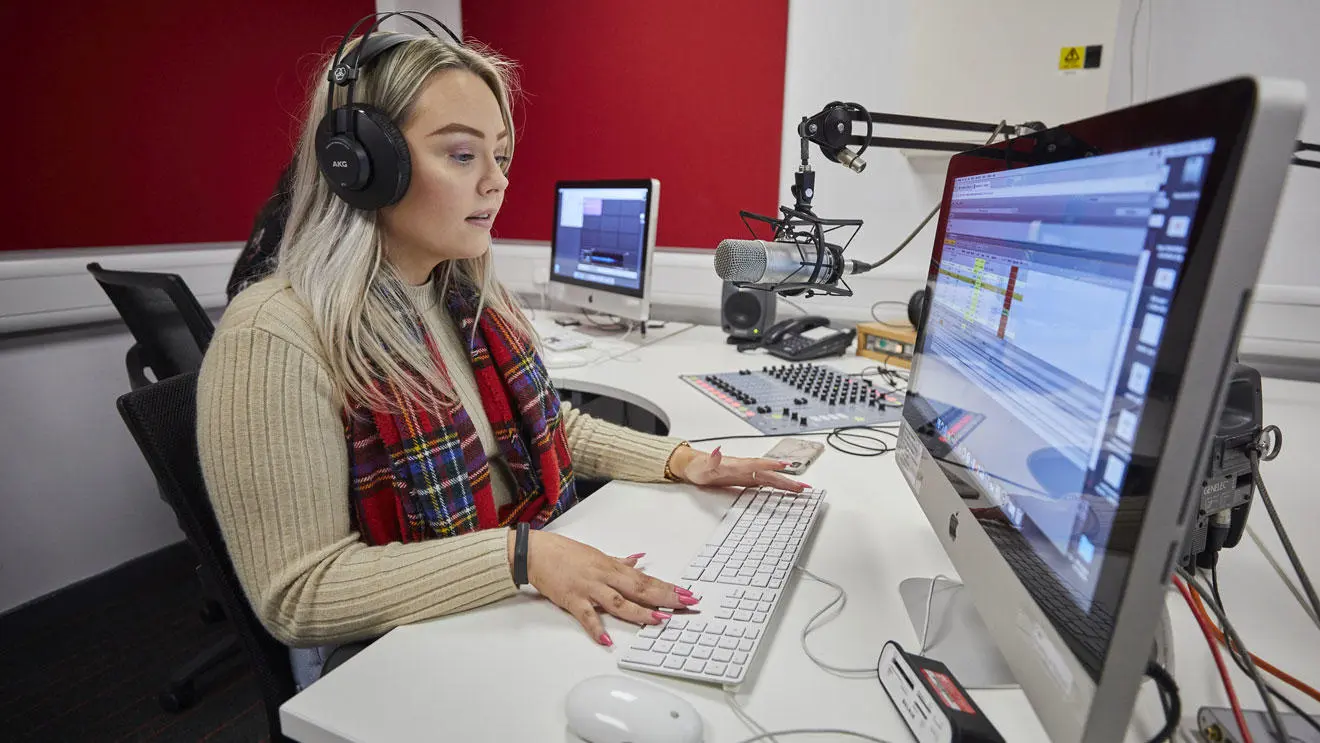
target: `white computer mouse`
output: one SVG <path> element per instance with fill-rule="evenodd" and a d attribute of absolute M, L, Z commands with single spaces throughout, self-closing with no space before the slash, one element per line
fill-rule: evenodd
<path fill-rule="evenodd" d="M 623 675 L 602 675 L 586 679 L 571 689 L 566 699 L 566 712 L 569 729 L 588 743 L 701 743 L 703 736 L 703 721 L 691 704 L 659 686 Z"/>

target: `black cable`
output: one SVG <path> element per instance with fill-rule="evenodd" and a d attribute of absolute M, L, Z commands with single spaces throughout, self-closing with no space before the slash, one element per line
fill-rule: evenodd
<path fill-rule="evenodd" d="M 1151 739 L 1150 743 L 1159 743 L 1163 741 L 1172 741 L 1172 737 L 1176 730 L 1181 716 L 1181 703 L 1178 686 L 1169 673 L 1161 666 L 1151 661 L 1145 671 L 1145 675 L 1153 679 L 1159 689 L 1161 702 L 1165 715 L 1165 726 Z"/>
<path fill-rule="evenodd" d="M 1320 733 L 1320 722 L 1270 684 L 1265 682 L 1266 691 L 1278 701 L 1286 706 L 1306 723 Z M 1251 676 L 1247 664 L 1255 665 L 1250 657 L 1245 655 L 1229 642 L 1228 647 L 1230 658 L 1244 674 Z M 1212 569 L 1212 590 L 1220 612 L 1226 614 L 1217 586 L 1217 566 Z"/>
<path fill-rule="evenodd" d="M 857 425 L 837 428 L 830 432 L 826 440 L 827 445 L 836 450 L 852 456 L 871 457 L 883 455 L 894 450 L 890 443 L 873 434 L 881 434 L 892 436 L 896 442 L 898 435 L 896 431 L 883 429 L 878 426 Z M 840 445 L 846 445 L 854 448 L 850 450 Z"/>
<path fill-rule="evenodd" d="M 1211 588 L 1215 603 L 1219 606 L 1221 612 L 1225 612 L 1224 603 L 1221 598 L 1217 571 L 1218 553 L 1216 553 L 1214 560 L 1214 564 L 1211 569 Z"/>
<path fill-rule="evenodd" d="M 1254 481 L 1268 514 L 1284 548 L 1286 554 L 1296 573 L 1302 588 L 1310 603 L 1315 616 L 1320 617 L 1320 601 L 1306 571 L 1294 549 L 1291 541 L 1264 484 L 1259 467 L 1261 452 L 1252 448 L 1248 453 Z"/>
<path fill-rule="evenodd" d="M 1245 644 L 1221 608 L 1215 604 L 1213 598 L 1197 578 L 1185 569 L 1179 568 L 1179 572 L 1189 589 L 1200 595 L 1217 619 L 1224 635 L 1230 646 L 1230 652 L 1233 652 L 1233 646 L 1245 653 L 1247 649 Z M 1287 740 L 1286 729 L 1268 692 L 1268 687 L 1261 678 L 1253 662 L 1243 669 L 1252 681 L 1265 705 L 1267 722 L 1273 736 L 1280 741 Z"/>

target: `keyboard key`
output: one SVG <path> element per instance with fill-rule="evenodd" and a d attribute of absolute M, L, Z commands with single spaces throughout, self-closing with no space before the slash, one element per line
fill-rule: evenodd
<path fill-rule="evenodd" d="M 740 677 L 743 671 L 744 665 L 735 663 L 727 666 L 727 676 L 731 678 L 736 678 Z"/>
<path fill-rule="evenodd" d="M 673 656 L 666 658 L 663 664 L 664 668 L 677 670 L 682 668 L 685 662 L 685 658 Z"/>
<path fill-rule="evenodd" d="M 732 598 L 742 598 L 744 594 L 744 589 L 739 588 L 735 588 L 728 592 L 728 596 Z"/>
<path fill-rule="evenodd" d="M 752 621 L 758 624 L 764 623 L 766 621 L 767 615 L 765 612 L 753 612 L 752 615 Z"/>
<path fill-rule="evenodd" d="M 771 603 L 767 601 L 761 601 L 757 606 L 757 611 L 764 612 L 769 612 L 772 607 Z"/>
<path fill-rule="evenodd" d="M 641 638 L 649 638 L 651 639 L 658 638 L 664 630 L 660 625 L 651 625 L 642 629 L 637 635 Z"/>
<path fill-rule="evenodd" d="M 732 612 L 734 620 L 745 622 L 750 620 L 753 616 L 751 612 L 744 610 L 737 610 Z"/>
<path fill-rule="evenodd" d="M 664 653 L 670 653 L 673 647 L 673 643 L 668 641 L 655 641 L 654 645 L 651 649 L 655 652 Z"/>
<path fill-rule="evenodd" d="M 695 567 L 689 566 L 681 576 L 682 580 L 703 580 L 703 567 Z"/>
<path fill-rule="evenodd" d="M 728 619 L 733 617 L 734 611 L 730 609 L 724 608 L 716 610 L 715 614 L 716 618 L 724 619 Z"/>
<path fill-rule="evenodd" d="M 699 645 L 694 648 L 691 653 L 691 657 L 702 659 L 707 659 L 711 658 L 712 652 L 712 648 Z"/>
<path fill-rule="evenodd" d="M 719 635 L 723 634 L 728 625 L 726 622 L 715 620 L 711 620 L 708 625 L 705 631 L 706 634 Z"/>
<path fill-rule="evenodd" d="M 735 602 L 735 605 L 729 608 L 735 608 L 749 611 L 756 610 L 759 602 L 749 599 L 744 599 L 739 602 Z"/>
<path fill-rule="evenodd" d="M 753 626 L 745 627 L 744 637 L 751 640 L 755 640 L 760 636 L 761 630 L 757 627 Z"/>
<path fill-rule="evenodd" d="M 706 666 L 705 673 L 710 675 L 721 676 L 725 674 L 727 667 L 725 663 L 715 662 L 709 662 Z"/>
<path fill-rule="evenodd" d="M 633 649 L 644 651 L 653 649 L 654 640 L 642 638 L 637 638 L 632 645 Z"/>
<path fill-rule="evenodd" d="M 781 588 L 783 584 L 782 580 L 777 578 L 773 578 L 768 582 L 768 586 L 772 588 Z"/>
<path fill-rule="evenodd" d="M 704 632 L 707 627 L 707 622 L 703 620 L 697 620 L 691 620 L 687 628 L 689 631 L 697 633 Z"/>
<path fill-rule="evenodd" d="M 720 642 L 720 637 L 713 635 L 703 634 L 698 643 L 703 646 L 714 647 Z"/>
<path fill-rule="evenodd" d="M 672 642 L 680 639 L 681 635 L 680 631 L 676 629 L 667 629 L 660 634 L 660 639 Z"/>
<path fill-rule="evenodd" d="M 748 589 L 744 594 L 744 598 L 752 600 L 759 601 L 763 599 L 763 593 L 761 590 L 753 589 Z"/>
<path fill-rule="evenodd" d="M 750 582 L 751 586 L 768 587 L 770 578 L 763 575 L 759 575 L 752 578 Z"/>
<path fill-rule="evenodd" d="M 688 624 L 688 620 L 682 617 L 674 617 L 667 621 L 666 628 L 673 629 L 682 630 L 686 628 Z"/>
<path fill-rule="evenodd" d="M 748 659 L 749 655 L 747 652 L 740 652 L 742 651 L 733 653 L 733 662 L 741 665 L 746 663 Z"/>
<path fill-rule="evenodd" d="M 705 669 L 706 665 L 706 661 L 690 658 L 686 662 L 683 667 L 684 671 L 695 673 L 702 673 Z"/>
<path fill-rule="evenodd" d="M 717 583 L 740 586 L 747 586 L 752 582 L 746 577 L 737 576 L 739 577 L 721 578 Z"/>
<path fill-rule="evenodd" d="M 712 565 L 699 572 L 692 579 L 710 582 L 716 580 L 720 574 L 723 565 Z M 687 579 L 687 573 L 685 573 L 683 578 Z"/>
<path fill-rule="evenodd" d="M 625 657 L 628 660 L 641 665 L 654 666 L 660 666 L 667 657 L 663 654 L 646 651 L 629 652 Z"/>
<path fill-rule="evenodd" d="M 729 637 L 740 638 L 744 635 L 744 628 L 740 625 L 731 625 L 725 630 L 724 634 Z"/>
<path fill-rule="evenodd" d="M 714 651 L 712 656 L 714 660 L 727 663 L 732 659 L 734 654 L 729 650 L 722 649 L 718 649 Z"/>
<path fill-rule="evenodd" d="M 669 654 L 676 656 L 685 657 L 689 656 L 694 648 L 694 644 L 680 643 L 676 643 L 673 647 Z"/>
<path fill-rule="evenodd" d="M 700 639 L 700 633 L 689 628 L 688 630 L 681 633 L 680 641 L 685 643 L 694 644 Z"/>
<path fill-rule="evenodd" d="M 724 637 L 718 640 L 718 647 L 730 651 L 738 649 L 740 644 L 743 641 L 730 637 Z"/>
<path fill-rule="evenodd" d="M 750 639 L 745 638 L 739 642 L 738 647 L 739 650 L 749 652 L 754 648 L 754 642 Z"/>
<path fill-rule="evenodd" d="M 721 600 L 720 607 L 732 609 L 739 608 L 739 600 L 731 597 L 727 597 Z"/>

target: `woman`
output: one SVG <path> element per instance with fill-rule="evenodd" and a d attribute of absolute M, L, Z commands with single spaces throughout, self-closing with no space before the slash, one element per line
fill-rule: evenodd
<path fill-rule="evenodd" d="M 554 533 L 510 529 L 521 523 L 537 528 L 575 504 L 574 475 L 706 485 L 771 485 L 797 491 L 804 487 L 773 471 L 782 463 L 701 452 L 676 439 L 646 435 L 591 418 L 561 404 L 536 353 L 534 330 L 492 272 L 490 229 L 503 199 L 514 142 L 507 63 L 488 53 L 420 37 L 394 47 L 369 63 L 358 80 L 355 97 L 384 111 L 402 130 L 411 157 L 411 182 L 400 202 L 373 212 L 351 207 L 333 194 L 315 162 L 314 131 L 326 106 L 325 69 L 317 79 L 292 170 L 292 200 L 275 274 L 247 288 L 232 301 L 209 347 L 198 384 L 199 448 L 206 482 L 239 577 L 257 615 L 273 635 L 290 646 L 316 649 L 294 656 L 301 684 L 316 678 L 328 648 L 381 635 L 392 627 L 478 606 L 513 595 L 520 550 L 525 548 L 526 582 L 571 615 L 602 645 L 611 645 L 598 611 L 638 624 L 654 624 L 697 602 L 687 591 L 635 570 L 637 555 L 619 559 Z"/>

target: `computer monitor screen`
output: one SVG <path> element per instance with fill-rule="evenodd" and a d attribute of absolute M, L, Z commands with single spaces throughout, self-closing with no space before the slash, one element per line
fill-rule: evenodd
<path fill-rule="evenodd" d="M 648 238 L 653 240 L 651 227 L 653 194 L 650 184 L 644 181 L 635 185 L 557 184 L 551 268 L 552 280 L 640 297 L 644 288 L 649 255 Z"/>
<path fill-rule="evenodd" d="M 1088 669 L 1099 672 L 1125 570 L 1103 570 L 1107 560 L 1121 560 L 1123 551 L 1107 551 L 1124 488 L 1155 360 L 1162 346 L 1165 319 L 1177 288 L 1215 139 L 1200 139 L 1052 164 L 954 178 L 932 299 L 924 327 L 924 357 L 910 397 L 947 451 L 944 460 L 963 469 L 977 496 L 1017 535 L 1002 533 L 993 539 L 1039 603 L 1073 602 L 1056 613 Z"/>
<path fill-rule="evenodd" d="M 1274 217 L 1305 100 L 1301 87 L 1239 78 L 955 155 L 950 161 L 896 454 L 897 464 L 963 582 L 985 638 L 930 651 L 954 670 L 1007 667 L 1029 697 L 1050 739 L 1065 741 L 1117 740 L 1123 735 L 1143 670 L 1152 659 L 1171 572 L 1196 512 L 1207 446 L 1217 427 L 1222 396 Z M 899 590 L 914 619 L 912 583 Z"/>

